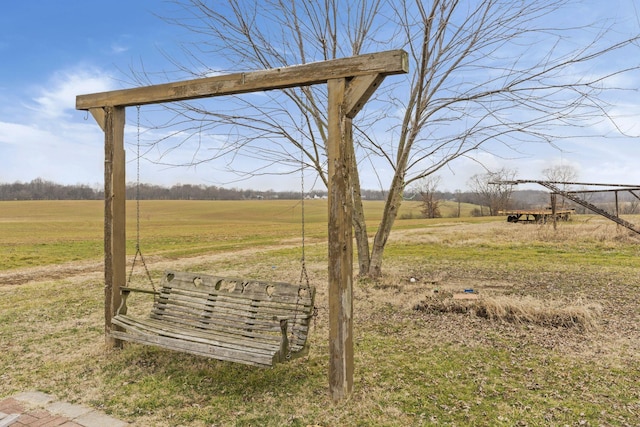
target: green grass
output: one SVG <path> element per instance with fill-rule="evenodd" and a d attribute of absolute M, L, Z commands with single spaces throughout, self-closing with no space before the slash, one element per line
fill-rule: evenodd
<path fill-rule="evenodd" d="M 318 288 L 318 317 L 310 336 L 310 356 L 264 370 L 134 345 L 118 350 L 104 349 L 102 274 L 100 268 L 102 241 L 102 204 L 98 202 L 12 202 L 0 205 L 0 305 L 0 398 L 28 390 L 40 390 L 71 402 L 88 405 L 140 426 L 154 425 L 225 426 L 324 426 L 347 425 L 378 426 L 466 425 L 489 426 L 636 425 L 640 415 L 640 311 L 637 260 L 640 250 L 639 239 L 592 217 L 579 217 L 553 231 L 550 226 L 507 224 L 504 218 L 472 218 L 398 221 L 388 244 L 381 282 L 355 280 L 354 316 L 355 382 L 352 397 L 335 405 L 328 396 L 328 321 L 326 275 L 326 201 L 311 201 L 307 209 L 311 244 L 307 249 L 307 263 L 313 284 Z M 185 262 L 184 256 L 201 256 L 183 268 L 293 282 L 299 279 L 300 212 L 294 202 L 143 202 L 142 239 L 154 275 L 173 262 Z M 529 296 L 554 302 L 591 301 L 601 304 L 604 312 L 593 330 L 555 328 L 490 321 L 470 314 L 430 313 L 413 310 L 413 305 L 435 290 L 459 291 L 470 286 L 483 295 Z M 5 285 L 2 276 L 26 272 L 31 266 L 49 266 L 21 285 Z M 94 260 L 97 266 L 77 272 L 54 272 L 60 263 L 76 265 Z M 367 206 L 369 217 L 379 218 L 381 203 L 370 202 Z M 132 301 L 132 310 L 147 311 L 149 300 Z M 129 235 L 135 232 L 135 211 L 129 213 Z M 6 259 L 8 253 L 25 256 Z"/>
<path fill-rule="evenodd" d="M 273 245 L 287 239 L 300 240 L 302 224 L 300 201 L 140 201 L 140 229 L 141 247 L 144 254 L 158 254 L 165 257 L 174 258 Z M 103 255 L 103 201 L 46 201 L 0 202 L 0 271 L 28 267 L 59 264 L 75 261 L 99 260 Z M 311 241 L 325 241 L 327 234 L 327 200 L 305 200 L 305 235 Z M 395 228 L 399 230 L 448 225 L 452 223 L 483 222 L 489 218 L 454 218 L 397 220 Z M 127 253 L 135 254 L 137 213 L 135 202 L 130 201 L 127 206 Z M 370 234 L 375 233 L 382 214 L 383 201 L 365 201 L 365 210 Z M 401 216 L 419 209 L 419 202 L 407 201 L 402 207 Z"/>
<path fill-rule="evenodd" d="M 283 239 L 300 239 L 301 210 L 299 201 L 270 202 L 266 201 L 231 202 L 225 201 L 142 201 L 140 219 L 141 246 L 144 254 L 160 254 L 166 257 L 180 257 L 278 244 Z M 98 201 L 74 201 L 64 202 L 35 201 L 31 202 L 0 202 L 0 271 L 25 267 L 60 264 L 73 261 L 98 260 L 103 256 L 103 203 Z M 311 239 L 326 237 L 326 201 L 306 201 L 307 236 Z M 136 215 L 135 202 L 127 205 L 127 223 L 128 251 L 132 255 L 135 251 L 136 227 Z"/>
<path fill-rule="evenodd" d="M 440 327 L 444 319 L 424 318 L 389 304 L 377 307 L 364 315 L 356 315 L 356 378 L 353 397 L 337 405 L 328 400 L 326 389 L 327 358 L 324 326 L 319 326 L 312 334 L 313 349 L 309 358 L 265 370 L 210 361 L 200 358 L 137 346 L 128 346 L 125 350 L 104 353 L 100 346 L 102 332 L 99 323 L 100 290 L 98 285 L 86 286 L 79 292 L 72 283 L 61 281 L 50 291 L 43 285 L 25 285 L 10 295 L 3 289 L 3 296 L 14 309 L 0 314 L 0 334 L 13 339 L 2 341 L 3 358 L 1 364 L 5 395 L 35 387 L 63 398 L 101 408 L 113 415 L 140 425 L 432 425 L 543 425 L 586 424 L 621 425 L 634 423 L 634 411 L 638 409 L 637 382 L 640 377 L 636 356 L 631 355 L 628 364 L 613 364 L 609 358 L 590 360 L 574 355 L 559 353 L 536 343 L 520 344 L 521 329 L 498 326 L 494 331 L 485 326 L 466 335 L 483 334 L 482 339 L 461 341 L 452 327 L 449 338 L 434 341 L 430 329 Z M 59 311 L 59 293 L 67 297 L 68 308 Z M 553 330 L 548 333 L 553 337 L 565 333 Z"/>
<path fill-rule="evenodd" d="M 285 240 L 300 240 L 302 227 L 301 202 L 296 200 L 278 201 L 140 201 L 140 230 L 141 246 L 144 254 L 156 254 L 171 258 L 175 258 L 273 245 Z M 0 271 L 28 267 L 60 264 L 73 261 L 99 260 L 103 255 L 103 201 L 44 201 L 0 202 Z M 311 241 L 325 241 L 327 234 L 327 200 L 305 200 L 305 235 Z M 136 204 L 131 200 L 127 206 L 127 253 L 134 255 L 136 242 Z M 365 208 L 371 233 L 375 232 L 382 213 L 383 201 L 366 201 Z M 409 202 L 406 209 L 413 209 Z"/>

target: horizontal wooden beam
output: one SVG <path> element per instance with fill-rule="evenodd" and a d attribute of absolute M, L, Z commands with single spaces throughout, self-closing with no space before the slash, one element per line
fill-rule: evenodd
<path fill-rule="evenodd" d="M 408 54 L 402 50 L 395 50 L 280 68 L 217 76 L 192 80 L 76 96 L 76 109 L 81 110 L 111 106 L 120 107 L 181 101 L 202 98 L 270 90 L 325 83 L 330 79 L 347 78 L 373 74 L 386 75 L 408 73 Z"/>

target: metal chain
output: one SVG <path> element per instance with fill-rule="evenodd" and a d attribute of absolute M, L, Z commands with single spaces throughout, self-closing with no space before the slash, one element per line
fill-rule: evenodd
<path fill-rule="evenodd" d="M 304 137 L 301 127 L 300 132 L 300 156 L 301 178 L 301 246 L 302 244 L 301 253 L 301 275 L 299 280 L 299 284 L 302 284 L 304 278 L 307 289 L 309 287 L 309 279 L 306 267 L 306 259 L 305 246 L 306 242 L 305 227 L 305 179 L 304 144 Z"/>
<path fill-rule="evenodd" d="M 154 292 L 157 292 L 155 285 L 140 248 L 140 156 L 141 158 L 140 149 L 141 145 L 140 140 L 140 107 L 138 104 L 137 109 L 137 138 L 136 167 L 136 251 L 130 272 L 128 283 L 131 283 L 132 278 L 136 262 L 139 256 L 146 273 L 146 275 L 152 287 Z"/>
<path fill-rule="evenodd" d="M 297 296 L 296 299 L 296 308 L 294 312 L 294 316 L 290 332 L 290 340 L 289 351 L 285 358 L 290 359 L 292 353 L 291 344 L 295 338 L 294 328 L 297 321 L 298 309 L 302 290 L 305 289 L 309 292 L 310 286 L 308 274 L 306 267 L 306 262 L 305 245 L 306 241 L 305 230 L 305 187 L 304 174 L 305 170 L 304 153 L 304 136 L 302 130 L 304 114 L 301 119 L 301 123 L 299 131 L 300 139 L 299 143 L 300 147 L 300 160 L 301 182 L 301 271 Z"/>
<path fill-rule="evenodd" d="M 140 243 L 140 107 L 138 104 L 137 109 L 137 142 L 136 165 L 136 250 L 139 251 Z"/>

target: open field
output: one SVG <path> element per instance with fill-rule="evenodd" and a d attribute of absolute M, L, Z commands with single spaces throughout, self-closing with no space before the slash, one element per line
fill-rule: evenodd
<path fill-rule="evenodd" d="M 92 406 L 138 426 L 205 426 L 470 425 L 487 426 L 640 425 L 640 239 L 598 217 L 578 215 L 554 231 L 551 225 L 509 224 L 505 218 L 416 219 L 398 220 L 389 242 L 384 265 L 385 276 L 378 282 L 355 281 L 355 391 L 349 400 L 334 405 L 327 396 L 328 326 L 326 275 L 326 201 L 314 200 L 306 203 L 307 263 L 312 283 L 317 287 L 319 315 L 311 332 L 310 356 L 266 370 L 230 364 L 133 345 L 119 351 L 105 351 L 102 318 L 102 204 L 98 202 L 0 202 L 0 398 L 28 390 L 39 390 L 72 402 Z M 142 248 L 155 278 L 166 268 L 297 282 L 300 275 L 300 206 L 296 201 L 194 202 L 142 202 L 141 220 Z M 587 323 L 536 322 L 534 318 L 480 317 L 477 311 L 438 310 L 428 301 L 443 300 L 470 287 L 484 300 L 523 304 L 532 312 L 544 308 L 574 308 L 591 312 L 593 320 Z M 129 212 L 130 253 L 135 252 L 135 205 Z M 372 219 L 380 215 L 381 202 L 368 202 L 366 211 Z M 144 285 L 143 272 L 137 271 L 134 279 Z M 405 212 L 420 210 L 415 205 L 405 204 Z M 629 217 L 630 222 L 640 223 L 640 217 Z M 138 301 L 137 310 L 148 302 Z"/>

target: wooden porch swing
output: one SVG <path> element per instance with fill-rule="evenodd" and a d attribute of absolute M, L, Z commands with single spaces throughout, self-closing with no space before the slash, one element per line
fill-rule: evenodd
<path fill-rule="evenodd" d="M 301 273 L 298 285 L 281 282 L 268 282 L 253 280 L 224 278 L 196 273 L 168 271 L 164 273 L 157 291 L 141 249 L 140 220 L 140 106 L 137 110 L 136 195 L 136 249 L 126 286 L 120 288 L 122 301 L 112 321 L 111 336 L 119 340 L 149 345 L 220 360 L 263 367 L 268 367 L 307 354 L 309 349 L 307 339 L 314 310 L 315 288 L 310 285 L 306 267 L 305 250 L 306 246 L 304 208 L 304 164 L 301 158 Z M 132 293 L 152 294 L 154 298 L 150 314 L 145 318 L 128 315 L 127 300 Z M 136 264 L 139 259 L 152 290 L 131 287 Z"/>
<path fill-rule="evenodd" d="M 116 339 L 154 346 L 215 359 L 263 367 L 270 367 L 280 362 L 305 355 L 309 348 L 307 341 L 314 304 L 315 289 L 286 283 L 224 278 L 194 273 L 167 271 L 163 276 L 148 318 L 133 317 L 127 314 L 127 299 L 131 292 L 146 291 L 127 287 L 122 287 L 122 303 L 112 321 L 111 336 Z"/>
<path fill-rule="evenodd" d="M 105 333 L 107 346 L 120 346 L 122 338 L 117 321 L 113 322 L 121 305 L 120 286 L 126 281 L 125 182 L 124 132 L 126 107 L 287 88 L 327 83 L 328 87 L 328 134 L 327 143 L 329 195 L 328 257 L 329 319 L 329 386 L 331 397 L 336 401 L 345 398 L 352 391 L 353 381 L 352 225 L 352 198 L 349 184 L 353 153 L 352 120 L 387 75 L 408 73 L 408 56 L 405 51 L 395 50 L 275 69 L 227 75 L 107 92 L 76 96 L 76 109 L 89 111 L 105 133 Z M 165 275 L 165 282 L 186 294 L 200 286 L 220 290 L 225 283 L 209 277 L 185 277 L 178 273 L 170 272 Z M 179 341 L 183 350 L 186 346 L 182 326 L 176 326 L 172 333 L 164 324 L 158 337 L 175 333 L 170 339 Z M 251 294 L 269 293 L 269 285 L 248 283 L 244 288 Z M 240 343 L 238 353 L 247 353 L 245 343 Z M 203 313 L 209 312 L 205 306 L 199 306 Z"/>

